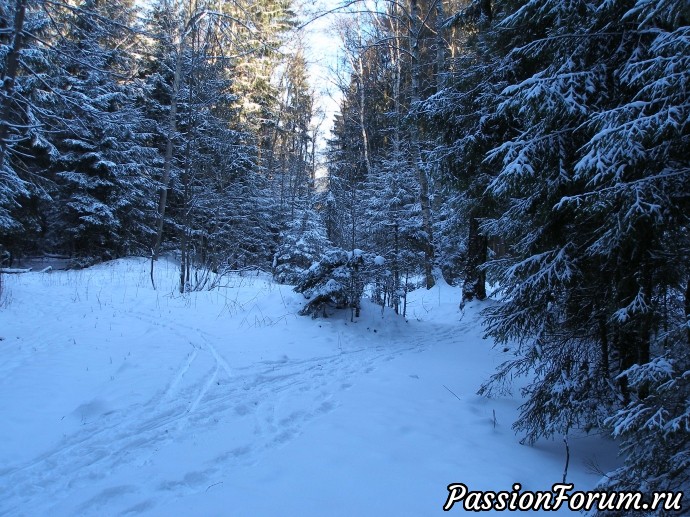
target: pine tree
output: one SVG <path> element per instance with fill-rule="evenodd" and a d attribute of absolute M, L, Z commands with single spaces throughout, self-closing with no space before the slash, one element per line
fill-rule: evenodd
<path fill-rule="evenodd" d="M 278 200 L 281 222 L 290 222 L 299 218 L 298 212 L 307 208 L 314 190 L 314 152 L 315 141 L 312 136 L 311 125 L 314 112 L 314 94 L 308 81 L 308 71 L 303 49 L 299 45 L 294 54 L 286 58 L 286 68 L 281 78 L 284 96 L 280 100 L 279 115 L 274 125 L 269 159 L 265 160 L 266 168 L 265 172 L 273 183 L 272 195 Z"/>
<path fill-rule="evenodd" d="M 281 119 L 281 97 L 285 91 L 285 86 L 277 86 L 275 79 L 276 70 L 287 65 L 291 58 L 285 59 L 284 51 L 296 25 L 296 17 L 292 0 L 260 0 L 249 2 L 220 2 L 217 9 L 232 20 L 230 30 L 234 34 L 233 43 L 239 49 L 233 68 L 233 93 L 240 99 L 239 110 L 239 119 L 245 130 L 256 137 L 257 149 L 255 163 L 260 168 L 270 168 L 275 159 L 277 135 L 280 131 Z"/>
<path fill-rule="evenodd" d="M 690 488 L 690 442 L 688 438 L 688 376 L 687 347 L 690 342 L 690 271 L 687 266 L 690 249 L 688 229 L 688 193 L 690 189 L 687 148 L 690 143 L 690 99 L 686 85 L 690 79 L 690 15 L 682 2 L 636 2 L 632 7 L 626 4 L 619 6 L 621 18 L 630 28 L 624 40 L 628 46 L 613 75 L 620 80 L 615 86 L 622 94 L 616 103 L 593 114 L 589 123 L 594 136 L 589 140 L 575 169 L 582 180 L 587 182 L 587 192 L 563 201 L 569 205 L 585 198 L 590 211 L 598 214 L 602 223 L 587 253 L 601 258 L 604 268 L 615 271 L 617 284 L 610 291 L 615 304 L 611 309 L 621 371 L 618 376 L 627 405 L 607 421 L 615 436 L 623 438 L 621 449 L 627 459 L 625 464 L 602 483 L 606 489 L 683 490 Z M 601 31 L 609 28 L 600 20 Z"/>
<path fill-rule="evenodd" d="M 407 292 L 417 287 L 410 279 L 423 270 L 425 238 L 421 210 L 417 199 L 415 170 L 400 142 L 394 145 L 389 157 L 380 161 L 373 168 L 364 198 L 365 214 L 369 231 L 368 242 L 369 248 L 386 259 L 387 273 L 382 279 L 384 284 L 377 286 L 374 298 L 375 302 L 393 307 L 396 313 L 405 314 Z"/>
<path fill-rule="evenodd" d="M 300 210 L 300 215 L 291 223 L 285 231 L 281 232 L 281 243 L 274 257 L 273 266 L 273 276 L 276 281 L 287 284 L 296 284 L 309 268 L 320 259 L 331 247 L 319 214 L 313 209 Z"/>
<path fill-rule="evenodd" d="M 15 134 L 11 139 L 3 139 L 3 159 L 6 171 L 14 171 L 16 183 L 22 190 L 9 205 L 14 230 L 5 234 L 13 247 L 35 252 L 48 249 L 102 257 L 140 249 L 147 227 L 146 201 L 150 184 L 143 167 L 153 154 L 146 142 L 147 129 L 134 105 L 139 93 L 130 72 L 136 69 L 131 58 L 135 43 L 133 11 L 129 2 L 103 2 L 85 1 L 78 6 L 60 2 L 18 2 L 15 6 L 24 9 L 22 38 L 10 94 L 3 102 L 11 114 L 3 120 L 13 121 L 4 127 Z"/>
<path fill-rule="evenodd" d="M 687 91 L 680 85 L 687 80 L 687 23 L 679 4 L 618 1 L 571 5 L 544 0 L 515 6 L 497 14 L 503 35 L 493 49 L 510 74 L 496 113 L 499 122 L 512 128 L 506 140 L 496 139 L 485 160 L 499 170 L 487 189 L 501 208 L 499 215 L 483 225 L 491 234 L 504 236 L 509 245 L 509 256 L 490 262 L 490 272 L 497 276 L 504 294 L 504 303 L 488 309 L 488 332 L 500 342 L 517 341 L 516 358 L 506 362 L 493 379 L 495 383 L 515 373 L 534 375 L 534 380 L 524 391 L 527 398 L 516 426 L 530 440 L 555 434 L 567 434 L 571 428 L 613 427 L 626 441 L 627 464 L 607 486 L 646 487 L 641 471 L 651 474 L 655 488 L 686 483 L 684 440 L 672 434 L 685 413 L 685 408 L 666 409 L 662 402 L 669 386 L 685 389 L 680 379 L 687 366 L 675 351 L 686 338 L 687 314 L 680 303 L 687 286 L 687 153 Z M 651 445 L 652 430 L 667 429 L 667 441 Z"/>
<path fill-rule="evenodd" d="M 489 254 L 488 245 L 490 236 L 481 223 L 498 209 L 494 201 L 485 192 L 494 175 L 495 167 L 484 161 L 486 154 L 496 142 L 502 142 L 509 134 L 509 125 L 495 115 L 501 100 L 499 94 L 506 85 L 506 78 L 511 72 L 511 64 L 501 62 L 499 49 L 504 45 L 491 22 L 494 16 L 490 2 L 470 2 L 445 22 L 446 29 L 453 28 L 456 40 L 452 65 L 455 71 L 446 78 L 441 89 L 424 103 L 428 124 L 438 135 L 436 148 L 428 154 L 435 167 L 443 201 L 439 211 L 439 260 L 448 280 L 454 281 L 458 276 L 463 288 L 463 302 L 486 298 L 486 274 L 484 267 Z"/>
<path fill-rule="evenodd" d="M 146 167 L 156 156 L 155 150 L 146 143 L 146 125 L 141 112 L 135 105 L 136 85 L 129 74 L 136 68 L 130 52 L 136 42 L 135 34 L 127 27 L 133 26 L 133 12 L 124 2 L 112 2 L 102 5 L 98 1 L 90 0 L 83 3 L 78 11 L 65 11 L 64 26 L 70 28 L 56 48 L 62 74 L 55 79 L 54 91 L 61 90 L 55 101 L 55 114 L 59 127 L 51 137 L 58 154 L 51 167 L 56 187 L 54 199 L 47 208 L 50 220 L 55 221 L 47 233 L 53 247 L 81 256 L 100 259 L 134 251 L 143 251 L 145 238 L 150 235 L 153 209 L 149 191 L 154 187 Z"/>
<path fill-rule="evenodd" d="M 37 96 L 34 89 L 42 83 L 43 73 L 49 65 L 48 54 L 45 48 L 36 45 L 37 38 L 44 36 L 48 22 L 36 5 L 31 4 L 26 0 L 13 1 L 3 0 L 0 4 L 0 74 L 3 79 L 0 96 L 0 244 L 17 251 L 24 232 L 34 232 L 40 224 L 34 212 L 27 206 L 34 196 L 42 194 L 39 184 L 41 178 L 25 155 L 40 154 L 43 166 L 52 152 L 51 146 L 45 139 L 45 128 L 42 124 L 44 112 L 36 109 Z"/>

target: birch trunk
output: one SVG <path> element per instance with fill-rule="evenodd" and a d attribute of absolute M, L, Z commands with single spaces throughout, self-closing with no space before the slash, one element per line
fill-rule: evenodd
<path fill-rule="evenodd" d="M 166 148 L 164 158 L 164 169 L 160 189 L 158 211 L 158 219 L 156 227 L 156 235 L 151 256 L 150 273 L 150 277 L 153 288 L 156 289 L 153 273 L 154 271 L 154 261 L 157 260 L 162 240 L 166 209 L 167 207 L 167 199 L 172 167 L 173 149 L 175 135 L 177 131 L 177 110 L 178 98 L 180 87 L 182 68 L 182 63 L 185 44 L 185 31 L 186 25 L 183 21 L 180 25 L 177 47 L 177 54 L 175 62 L 175 68 L 173 80 L 173 86 L 166 139 Z"/>
<path fill-rule="evenodd" d="M 434 257 L 432 220 L 429 183 L 426 171 L 422 160 L 419 139 L 419 124 L 415 115 L 410 126 L 410 136 L 412 157 L 418 178 L 419 186 L 419 198 L 422 215 L 423 230 L 426 234 L 426 241 L 424 245 L 424 269 L 427 289 L 431 289 L 435 284 L 433 273 L 433 267 Z M 411 101 L 411 109 L 417 109 L 417 105 L 420 99 L 420 61 L 419 42 L 421 31 L 419 5 L 417 0 L 410 0 L 410 22 L 409 43 L 412 57 L 411 84 L 412 88 Z"/>
<path fill-rule="evenodd" d="M 445 20 L 445 15 L 444 11 L 443 0 L 437 0 L 436 7 L 436 21 L 437 57 L 437 93 L 446 87 L 446 42 L 444 37 L 445 29 L 443 25 Z"/>

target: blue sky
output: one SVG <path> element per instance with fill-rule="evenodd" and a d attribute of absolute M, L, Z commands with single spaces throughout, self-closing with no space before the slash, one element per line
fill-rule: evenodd
<path fill-rule="evenodd" d="M 322 128 L 322 137 L 327 136 L 332 126 L 333 115 L 339 110 L 340 92 L 334 83 L 333 70 L 336 64 L 340 42 L 338 38 L 331 30 L 331 26 L 337 14 L 329 14 L 309 23 L 303 30 L 304 41 L 307 47 L 306 56 L 308 60 L 310 69 L 310 81 L 318 97 L 318 105 L 325 115 L 325 119 Z M 299 11 L 306 21 L 316 12 L 321 12 L 333 9 L 344 2 L 336 0 L 318 0 L 308 3 Z"/>

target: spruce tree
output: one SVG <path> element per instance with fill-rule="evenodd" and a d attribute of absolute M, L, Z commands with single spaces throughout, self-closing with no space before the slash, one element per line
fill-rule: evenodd
<path fill-rule="evenodd" d="M 137 43 L 133 27 L 134 14 L 125 2 L 101 2 L 90 0 L 83 3 L 79 10 L 63 12 L 64 25 L 67 29 L 63 39 L 56 45 L 56 58 L 63 73 L 54 79 L 54 91 L 61 91 L 54 100 L 57 127 L 51 137 L 58 154 L 51 167 L 56 189 L 53 201 L 46 208 L 53 223 L 47 236 L 52 247 L 79 256 L 100 259 L 143 250 L 150 230 L 153 207 L 149 191 L 153 186 L 147 166 L 157 155 L 147 142 L 147 124 L 136 104 L 137 86 L 131 74 L 137 69 L 131 52 Z"/>

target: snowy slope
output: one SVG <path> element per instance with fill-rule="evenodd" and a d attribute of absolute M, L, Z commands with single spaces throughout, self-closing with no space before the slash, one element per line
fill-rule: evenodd
<path fill-rule="evenodd" d="M 457 308 L 460 292 L 442 283 L 436 289 L 411 294 L 408 321 L 367 303 L 355 324 L 344 314 L 320 321 L 297 316 L 303 297 L 261 275 L 232 277 L 222 289 L 183 296 L 174 294 L 175 265 L 163 262 L 157 265 L 159 291 L 152 291 L 145 259 L 126 259 L 75 272 L 32 273 L 6 277 L 6 293 L 0 315 L 0 509 L 2 515 L 321 515 L 441 515 L 449 483 L 462 482 L 474 490 L 509 490 L 515 481 L 526 489 L 547 490 L 563 477 L 564 445 L 556 440 L 523 447 L 511 430 L 519 399 L 482 399 L 474 393 L 505 354 L 481 338 L 479 305 L 468 306 L 463 316 Z M 592 438 L 571 438 L 571 461 L 568 478 L 580 490 L 591 489 L 600 477 L 590 466 L 611 467 L 611 444 Z"/>

